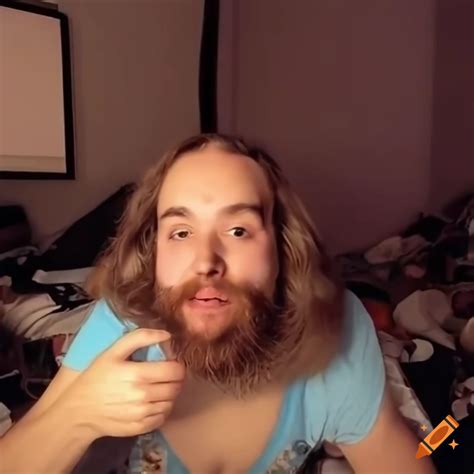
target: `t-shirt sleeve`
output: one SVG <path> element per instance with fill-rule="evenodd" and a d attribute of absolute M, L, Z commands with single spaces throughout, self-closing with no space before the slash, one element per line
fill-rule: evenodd
<path fill-rule="evenodd" d="M 373 323 L 369 315 L 360 301 L 348 290 L 345 295 L 345 317 L 343 339 L 341 352 L 332 363 L 324 376 L 328 414 L 329 429 L 332 434 L 330 441 L 341 444 L 348 444 L 355 443 L 363 439 L 370 431 L 376 421 L 384 394 L 385 384 L 385 369 L 382 355 Z"/>
<path fill-rule="evenodd" d="M 96 303 L 88 318 L 77 334 L 63 360 L 63 365 L 74 370 L 83 371 L 103 352 L 121 338 L 127 330 L 127 325 L 117 318 L 105 301 L 101 300 Z"/>

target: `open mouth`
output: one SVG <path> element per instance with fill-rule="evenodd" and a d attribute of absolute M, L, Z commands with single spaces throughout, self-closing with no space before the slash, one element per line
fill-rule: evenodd
<path fill-rule="evenodd" d="M 189 300 L 194 305 L 202 307 L 217 307 L 228 304 L 229 302 L 228 296 L 210 287 L 199 289 L 199 291 Z"/>
<path fill-rule="evenodd" d="M 207 302 L 214 301 L 222 303 L 226 303 L 229 301 L 226 299 L 219 298 L 215 297 L 217 298 L 192 298 L 192 300 L 203 302 Z"/>
<path fill-rule="evenodd" d="M 222 308 L 228 305 L 229 301 L 218 298 L 192 298 L 189 302 L 190 306 L 196 309 L 217 309 Z"/>
<path fill-rule="evenodd" d="M 228 296 L 212 287 L 205 287 L 197 291 L 192 300 L 196 300 L 202 302 L 209 302 L 213 301 L 221 303 L 225 303 L 229 302 Z"/>
<path fill-rule="evenodd" d="M 190 307 L 198 311 L 215 311 L 222 310 L 229 305 L 229 301 L 223 300 L 219 298 L 191 298 L 188 303 Z"/>

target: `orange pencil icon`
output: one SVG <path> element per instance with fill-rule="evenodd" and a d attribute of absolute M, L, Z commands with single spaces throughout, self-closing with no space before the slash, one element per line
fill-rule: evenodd
<path fill-rule="evenodd" d="M 437 425 L 420 443 L 416 454 L 416 458 L 418 459 L 429 455 L 450 436 L 459 425 L 457 421 L 449 415 Z"/>

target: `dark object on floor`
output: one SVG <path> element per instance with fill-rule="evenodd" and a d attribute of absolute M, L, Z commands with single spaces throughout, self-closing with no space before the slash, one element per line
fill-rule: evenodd
<path fill-rule="evenodd" d="M 465 193 L 465 194 L 456 199 L 452 201 L 446 206 L 443 209 L 443 214 L 451 220 L 457 220 L 462 214 L 469 202 L 474 198 L 474 194 L 470 193 Z"/>
<path fill-rule="evenodd" d="M 126 185 L 121 188 L 92 211 L 74 223 L 38 260 L 37 267 L 45 271 L 74 269 L 92 266 L 100 253 L 111 239 L 115 236 L 118 221 L 121 217 L 133 189 L 133 185 Z"/>
<path fill-rule="evenodd" d="M 347 281 L 345 285 L 348 289 L 354 293 L 359 299 L 365 299 L 369 298 L 378 301 L 388 303 L 390 302 L 390 295 L 385 291 L 369 283 L 360 281 Z"/>
<path fill-rule="evenodd" d="M 452 297 L 452 303 L 453 311 L 455 316 L 460 318 L 467 319 L 474 316 L 474 289 L 466 290 L 460 290 L 454 293 Z"/>
<path fill-rule="evenodd" d="M 420 235 L 426 240 L 430 242 L 434 242 L 438 239 L 446 225 L 445 221 L 437 217 L 433 216 L 427 216 L 421 215 L 417 222 L 410 226 L 402 233 L 402 237 L 406 238 L 413 235 Z"/>
<path fill-rule="evenodd" d="M 474 265 L 460 265 L 455 268 L 453 277 L 453 281 L 456 283 L 467 282 L 474 282 Z"/>
<path fill-rule="evenodd" d="M 56 361 L 53 346 L 53 338 L 50 337 L 37 340 L 24 342 L 22 345 L 22 350 L 24 369 L 28 372 L 27 376 L 32 379 L 47 379 L 52 380 L 58 370 L 58 365 Z"/>
<path fill-rule="evenodd" d="M 438 470 L 439 474 L 472 474 L 474 467 L 474 415 L 462 420 L 459 424 L 459 426 L 447 440 L 442 445 L 437 448 L 431 456 Z M 454 440 L 459 445 L 453 449 L 449 444 Z"/>
<path fill-rule="evenodd" d="M 11 376 L 0 378 L 0 401 L 5 405 L 11 410 L 15 406 L 24 404 L 31 401 L 27 394 L 22 390 L 21 385 L 22 377 L 20 373 Z"/>
<path fill-rule="evenodd" d="M 467 253 L 469 244 L 469 235 L 467 229 L 460 228 L 453 224 L 449 224 L 444 230 L 444 233 L 434 247 L 437 252 L 453 259 L 464 257 Z"/>
<path fill-rule="evenodd" d="M 434 349 L 434 354 L 427 361 L 419 362 L 401 363 L 401 367 L 427 413 L 431 421 L 436 424 L 443 419 L 451 411 L 450 390 L 451 386 L 456 376 L 457 365 L 456 352 L 432 341 L 430 341 Z"/>
<path fill-rule="evenodd" d="M 0 206 L 0 254 L 16 248 L 28 245 L 31 243 L 31 229 L 26 215 L 24 209 L 20 206 Z"/>

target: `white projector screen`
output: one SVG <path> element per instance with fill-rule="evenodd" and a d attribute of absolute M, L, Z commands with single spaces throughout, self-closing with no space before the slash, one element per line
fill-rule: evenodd
<path fill-rule="evenodd" d="M 49 8 L 7 2 L 0 0 L 0 178 L 74 179 L 74 157 L 68 27 L 66 16 Z"/>

